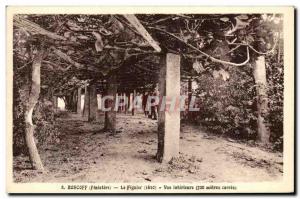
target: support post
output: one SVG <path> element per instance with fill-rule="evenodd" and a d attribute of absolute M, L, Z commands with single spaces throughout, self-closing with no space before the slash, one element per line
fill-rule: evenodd
<path fill-rule="evenodd" d="M 174 110 L 167 111 L 166 109 L 161 109 L 161 101 L 159 106 L 158 127 L 158 145 L 157 158 L 159 162 L 169 162 L 173 157 L 177 157 L 179 154 L 179 148 L 180 126 L 180 108 L 175 106 Z M 164 97 L 168 99 L 176 98 L 176 100 L 180 100 L 180 56 L 176 54 L 168 53 L 161 57 L 160 69 L 159 80 L 159 95 L 160 101 Z"/>
<path fill-rule="evenodd" d="M 77 96 L 77 94 L 78 92 L 76 88 L 72 93 L 72 101 L 71 105 L 72 107 L 72 112 L 75 112 L 76 114 L 77 110 L 77 99 L 78 101 Z"/>
<path fill-rule="evenodd" d="M 192 96 L 192 80 L 190 77 L 188 80 L 188 110 L 187 117 L 188 119 L 192 119 L 192 115 L 190 111 L 189 110 L 190 105 Z"/>
<path fill-rule="evenodd" d="M 88 89 L 89 91 L 89 108 L 88 121 L 94 121 L 96 120 L 97 110 L 98 109 L 97 104 L 97 96 L 96 85 L 94 84 L 90 84 Z"/>
<path fill-rule="evenodd" d="M 136 90 L 133 91 L 132 99 L 132 104 L 131 102 L 132 106 L 132 116 L 134 116 L 135 112 L 135 106 L 134 108 L 135 104 L 133 102 L 135 102 L 136 94 Z"/>
<path fill-rule="evenodd" d="M 90 111 L 89 106 L 90 102 L 89 91 L 87 84 L 88 83 L 85 83 L 85 87 L 84 102 L 84 106 L 82 116 L 84 117 L 88 117 L 89 113 L 89 109 Z"/>
<path fill-rule="evenodd" d="M 56 111 L 58 107 L 58 97 L 56 96 L 52 96 L 52 100 L 54 111 Z"/>
<path fill-rule="evenodd" d="M 82 90 L 80 86 L 77 91 L 78 92 L 77 95 L 77 114 L 81 114 L 81 90 Z"/>
<path fill-rule="evenodd" d="M 129 113 L 131 102 L 131 93 L 129 92 L 127 92 L 128 103 L 127 104 L 127 110 Z"/>
<path fill-rule="evenodd" d="M 109 77 L 108 84 L 108 85 L 106 93 L 108 96 L 112 96 L 114 98 L 112 99 L 107 99 L 105 102 L 105 106 L 106 108 L 110 108 L 110 110 L 105 112 L 105 120 L 104 129 L 105 131 L 109 131 L 113 134 L 117 133 L 116 132 L 116 112 L 115 107 L 117 91 L 116 75 L 114 74 L 113 74 Z"/>
<path fill-rule="evenodd" d="M 126 110 L 127 112 L 126 107 L 127 103 L 126 100 L 126 94 L 124 91 L 123 94 L 122 94 L 124 102 L 122 108 L 123 106 L 123 111 L 126 115 Z"/>
<path fill-rule="evenodd" d="M 254 67 L 253 74 L 256 83 L 257 107 L 258 116 L 257 121 L 257 141 L 267 144 L 269 143 L 270 133 L 267 127 L 266 126 L 265 118 L 264 118 L 268 111 L 268 101 L 266 87 L 267 89 L 266 69 L 265 60 L 265 56 L 260 56 L 255 59 L 253 69 Z"/>

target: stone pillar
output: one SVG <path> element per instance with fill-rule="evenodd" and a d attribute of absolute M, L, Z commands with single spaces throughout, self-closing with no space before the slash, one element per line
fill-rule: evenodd
<path fill-rule="evenodd" d="M 126 115 L 126 110 L 127 112 L 126 108 L 127 104 L 126 97 L 126 93 L 125 92 L 122 94 L 124 102 L 123 109 L 123 111 Z"/>
<path fill-rule="evenodd" d="M 90 99 L 89 90 L 87 84 L 88 83 L 85 83 L 85 87 L 84 102 L 84 106 L 82 114 L 83 117 L 88 117 L 90 108 L 89 109 Z"/>
<path fill-rule="evenodd" d="M 191 105 L 192 91 L 192 80 L 193 79 L 189 78 L 188 83 L 188 107 L 187 118 L 189 119 L 193 119 L 192 114 L 190 113 L 193 113 L 189 111 L 190 103 Z"/>
<path fill-rule="evenodd" d="M 131 101 L 132 107 L 132 116 L 134 116 L 135 112 L 135 104 L 134 104 L 136 96 L 136 90 L 134 90 L 132 96 L 132 103 Z"/>
<path fill-rule="evenodd" d="M 78 91 L 77 96 L 77 112 L 76 110 L 77 114 L 81 114 L 81 89 L 79 86 L 77 93 Z"/>
<path fill-rule="evenodd" d="M 52 99 L 53 107 L 55 111 L 57 110 L 58 106 L 58 100 L 57 96 L 53 96 Z"/>
<path fill-rule="evenodd" d="M 89 89 L 88 87 L 90 97 L 89 98 L 89 102 L 90 102 L 89 107 L 90 111 L 89 109 L 88 121 L 95 121 L 96 119 L 97 112 L 98 108 L 97 101 L 97 96 L 96 85 L 94 84 L 89 85 Z"/>
<path fill-rule="evenodd" d="M 77 113 L 77 99 L 78 101 L 77 96 L 78 92 L 76 88 L 72 93 L 72 101 L 71 105 L 72 111 L 73 112 Z"/>
<path fill-rule="evenodd" d="M 101 110 L 101 109 L 102 103 L 101 105 L 102 95 L 101 94 L 97 94 L 97 110 Z"/>
<path fill-rule="evenodd" d="M 175 106 L 175 109 L 170 111 L 166 111 L 166 109 L 161 110 L 159 106 L 158 123 L 158 145 L 157 158 L 159 162 L 169 162 L 173 157 L 177 157 L 179 154 L 179 149 L 180 127 L 180 108 Z M 169 53 L 161 57 L 159 80 L 159 98 L 161 99 L 165 96 L 166 98 L 171 99 L 175 97 L 178 101 L 180 98 L 180 55 Z M 160 106 L 162 105 L 160 101 Z"/>
<path fill-rule="evenodd" d="M 253 68 L 254 68 L 253 73 L 256 85 L 257 105 L 258 118 L 257 119 L 257 141 L 261 142 L 266 144 L 269 143 L 270 132 L 266 126 L 265 118 L 264 118 L 268 111 L 268 106 L 267 89 L 266 91 L 267 86 L 266 71 L 265 61 L 265 57 L 263 56 L 259 56 L 255 61 Z"/>
<path fill-rule="evenodd" d="M 105 106 L 106 108 L 110 108 L 110 110 L 105 112 L 105 118 L 104 129 L 105 131 L 109 131 L 113 134 L 117 133 L 116 132 L 116 112 L 115 107 L 117 91 L 117 87 L 116 76 L 115 74 L 111 74 L 108 80 L 108 86 L 106 91 L 106 95 L 113 97 L 113 99 L 107 99 L 105 102 Z"/>
<path fill-rule="evenodd" d="M 127 94 L 128 101 L 127 106 L 127 111 L 131 110 L 130 109 L 131 103 L 131 94 L 129 91 Z"/>

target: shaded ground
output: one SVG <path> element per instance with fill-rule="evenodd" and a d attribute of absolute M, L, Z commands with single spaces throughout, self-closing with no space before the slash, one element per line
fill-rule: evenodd
<path fill-rule="evenodd" d="M 130 182 L 144 182 L 148 181 L 155 182 L 234 182 L 269 181 L 282 179 L 283 166 L 282 154 L 265 151 L 260 148 L 213 136 L 207 134 L 197 127 L 189 125 L 183 125 L 180 140 L 180 157 L 169 163 L 163 164 L 158 163 L 155 159 L 157 147 L 157 126 L 156 121 L 147 118 L 140 114 L 134 116 L 122 114 L 118 114 L 117 135 L 112 137 L 109 133 L 101 132 L 104 123 L 99 122 L 89 123 L 83 120 L 80 116 L 70 113 L 68 117 L 59 119 L 59 127 L 62 134 L 60 143 L 55 145 L 50 146 L 40 151 L 41 157 L 48 172 L 45 174 L 39 174 L 30 169 L 29 161 L 27 157 L 19 156 L 14 158 L 14 178 L 16 182 Z M 98 120 L 103 122 L 103 117 Z"/>

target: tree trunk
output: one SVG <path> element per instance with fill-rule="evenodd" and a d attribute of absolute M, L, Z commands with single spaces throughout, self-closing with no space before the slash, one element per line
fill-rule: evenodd
<path fill-rule="evenodd" d="M 118 92 L 116 95 L 116 102 L 119 101 L 120 98 L 120 94 Z M 117 112 L 117 113 L 121 112 L 121 108 L 118 103 Z M 119 102 L 119 103 L 120 103 L 121 102 Z"/>
<path fill-rule="evenodd" d="M 126 95 L 125 93 L 122 93 L 123 103 L 122 108 L 122 112 L 125 112 L 126 115 L 126 103 L 125 105 L 126 101 L 125 103 L 126 99 L 125 101 Z"/>
<path fill-rule="evenodd" d="M 90 107 L 89 109 L 90 99 L 89 90 L 86 82 L 85 85 L 85 90 L 84 101 L 83 116 L 84 117 L 88 117 L 89 115 Z"/>
<path fill-rule="evenodd" d="M 106 108 L 111 108 L 110 110 L 105 112 L 105 122 L 104 129 L 105 131 L 109 131 L 113 134 L 117 133 L 116 132 L 116 115 L 115 106 L 117 90 L 116 78 L 115 74 L 112 74 L 109 79 L 108 81 L 108 85 L 107 90 L 106 92 L 107 96 L 113 96 L 113 99 L 108 99 L 105 101 L 106 105 Z"/>
<path fill-rule="evenodd" d="M 97 103 L 97 98 L 96 85 L 94 84 L 90 84 L 88 88 L 89 92 L 88 91 L 89 95 L 89 108 L 88 121 L 94 121 L 96 120 L 97 108 L 98 110 Z"/>
<path fill-rule="evenodd" d="M 56 111 L 58 107 L 58 100 L 57 96 L 52 96 L 52 102 L 54 110 Z"/>
<path fill-rule="evenodd" d="M 135 105 L 134 101 L 135 103 L 136 94 L 136 90 L 134 90 L 133 92 L 132 99 L 132 103 L 131 101 L 132 107 L 132 116 L 134 116 L 135 112 Z"/>
<path fill-rule="evenodd" d="M 76 112 L 75 113 L 77 112 L 77 107 L 78 93 L 77 89 L 75 89 L 72 93 L 72 112 Z"/>
<path fill-rule="evenodd" d="M 77 90 L 77 112 L 76 110 L 77 114 L 81 114 L 81 90 L 83 90 L 79 87 Z"/>
<path fill-rule="evenodd" d="M 75 102 L 76 100 L 74 96 L 74 92 L 72 91 L 70 94 L 65 96 L 65 106 L 66 110 L 73 112 L 74 112 L 74 103 L 76 104 Z"/>
<path fill-rule="evenodd" d="M 189 112 L 190 102 L 191 104 L 192 92 L 192 82 L 191 78 L 189 78 L 188 83 L 188 107 L 187 118 L 189 119 L 193 119 L 191 112 L 190 110 Z"/>
<path fill-rule="evenodd" d="M 32 67 L 32 74 L 31 89 L 29 95 L 28 101 L 25 108 L 25 125 L 26 123 L 25 132 L 25 138 L 26 144 L 28 148 L 29 153 L 29 157 L 33 168 L 43 172 L 44 168 L 37 148 L 34 137 L 34 126 L 32 120 L 33 111 L 35 106 L 38 101 L 40 92 L 40 71 L 43 54 L 43 50 L 40 50 L 36 55 L 33 62 Z"/>
<path fill-rule="evenodd" d="M 128 110 L 129 112 L 130 102 L 130 93 L 126 92 L 125 95 L 127 99 L 127 104 L 125 106 L 125 114 L 127 114 Z"/>
<path fill-rule="evenodd" d="M 158 124 L 158 143 L 157 158 L 159 162 L 169 162 L 173 158 L 179 156 L 179 148 L 180 126 L 180 110 L 178 107 L 173 110 L 167 111 L 165 108 L 161 110 L 162 101 L 159 105 Z M 171 99 L 176 98 L 178 101 L 180 98 L 180 56 L 172 53 L 168 53 L 161 58 L 159 80 L 159 99 L 163 99 L 165 97 Z"/>
<path fill-rule="evenodd" d="M 265 58 L 264 56 L 260 56 L 255 60 L 253 74 L 255 81 L 256 85 L 257 105 L 258 118 L 257 121 L 257 141 L 267 144 L 269 143 L 270 133 L 266 126 L 265 119 L 265 115 L 266 115 L 268 111 L 268 107 L 267 90 L 266 92 L 267 84 L 266 73 Z"/>
<path fill-rule="evenodd" d="M 131 101 L 131 93 L 129 91 L 127 95 L 128 99 L 128 110 L 129 110 L 132 102 Z"/>

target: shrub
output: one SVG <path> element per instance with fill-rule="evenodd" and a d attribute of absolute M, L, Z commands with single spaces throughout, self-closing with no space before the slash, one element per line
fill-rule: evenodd
<path fill-rule="evenodd" d="M 196 92 L 200 99 L 199 123 L 200 123 L 214 133 L 223 134 L 237 138 L 241 138 L 254 139 L 256 126 L 255 105 L 253 101 L 255 95 L 254 88 L 254 81 L 251 75 L 251 68 L 247 68 L 248 66 L 243 67 L 245 68 L 239 68 L 233 67 L 228 70 L 230 76 L 225 82 L 222 76 L 217 77 L 210 74 L 202 75 L 198 80 L 198 88 Z"/>

